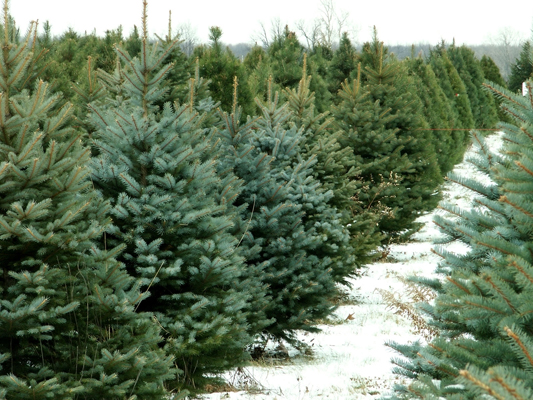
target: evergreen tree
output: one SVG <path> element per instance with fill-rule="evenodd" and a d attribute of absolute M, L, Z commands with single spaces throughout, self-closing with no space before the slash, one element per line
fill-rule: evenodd
<path fill-rule="evenodd" d="M 304 55 L 304 48 L 298 40 L 296 34 L 289 30 L 288 26 L 286 26 L 283 34 L 274 38 L 267 51 L 273 73 L 274 83 L 277 87 L 284 88 L 288 87 L 292 88 L 297 87 L 302 75 L 302 63 Z"/>
<path fill-rule="evenodd" d="M 522 83 L 530 79 L 533 73 L 532 52 L 531 46 L 531 42 L 528 40 L 522 45 L 522 49 L 519 57 L 515 61 L 515 62 L 511 67 L 511 73 L 509 77 L 508 86 L 509 90 L 516 92 L 522 92 Z"/>
<path fill-rule="evenodd" d="M 328 87 L 327 77 L 333 55 L 333 51 L 329 47 L 323 46 L 315 46 L 305 59 L 302 69 L 304 76 L 307 72 L 312 75 L 313 79 L 309 81 L 310 89 L 314 94 L 314 105 L 319 114 L 329 110 L 332 99 L 332 95 Z M 294 90 L 299 86 L 295 86 Z"/>
<path fill-rule="evenodd" d="M 452 151 L 455 160 L 461 160 L 464 153 L 470 141 L 469 130 L 474 128 L 474 118 L 472 114 L 470 103 L 467 94 L 466 89 L 456 69 L 451 61 L 443 44 L 431 51 L 428 62 L 434 71 L 440 86 L 445 94 L 452 109 L 453 123 L 449 126 L 452 131 L 453 142 L 456 150 Z"/>
<path fill-rule="evenodd" d="M 315 95 L 310 89 L 311 76 L 307 76 L 306 63 L 304 58 L 303 76 L 297 89 L 285 89 L 285 95 L 288 100 L 288 108 L 292 113 L 290 121 L 303 130 L 304 136 L 301 148 L 301 153 L 304 158 L 316 158 L 317 162 L 313 169 L 313 176 L 320 181 L 324 189 L 331 190 L 333 195 L 328 204 L 341 212 L 343 226 L 347 227 L 350 234 L 350 249 L 341 249 L 348 259 L 343 262 L 347 267 L 352 268 L 353 261 L 349 260 L 354 252 L 356 266 L 360 266 L 368 262 L 372 259 L 375 250 L 380 242 L 381 236 L 377 230 L 377 216 L 361 207 L 361 203 L 356 200 L 361 189 L 357 183 L 359 171 L 354 168 L 355 161 L 352 147 L 347 146 L 343 147 L 340 143 L 342 132 L 333 127 L 333 117 L 329 117 L 329 112 L 319 113 L 315 111 Z M 317 219 L 327 220 L 327 215 L 319 215 Z M 337 246 L 336 242 L 327 244 Z M 350 275 L 348 270 L 345 276 Z"/>
<path fill-rule="evenodd" d="M 440 278 L 429 280 L 417 279 L 418 283 L 435 291 L 438 296 L 432 304 L 423 304 L 421 308 L 430 317 L 430 323 L 440 331 L 440 335 L 428 344 L 390 345 L 408 357 L 408 361 L 398 361 L 398 372 L 415 379 L 408 387 L 398 387 L 396 398 L 423 398 L 476 399 L 480 398 L 519 399 L 531 398 L 533 383 L 533 374 L 531 370 L 532 332 L 530 326 L 533 266 L 531 238 L 532 214 L 531 206 L 532 167 L 533 107 L 532 100 L 495 85 L 490 88 L 503 99 L 505 111 L 513 118 L 513 124 L 503 123 L 499 126 L 504 132 L 502 149 L 497 153 L 492 153 L 479 133 L 473 134 L 477 148 L 476 155 L 469 160 L 480 173 L 477 177 L 465 177 L 451 174 L 449 178 L 472 191 L 472 204 L 470 209 L 462 209 L 452 204 L 442 204 L 449 216 L 436 217 L 435 221 L 445 235 L 442 243 L 463 242 L 469 250 L 464 254 L 456 254 L 439 245 L 434 251 L 443 258 L 438 268 Z"/>
<path fill-rule="evenodd" d="M 142 37 L 142 50 L 137 58 L 132 58 L 120 45 L 115 49 L 124 66 L 114 75 L 102 75 L 109 88 L 115 87 L 116 97 L 101 105 L 91 105 L 91 121 L 96 128 L 93 143 L 99 155 L 92 162 L 92 180 L 103 197 L 111 201 L 114 223 L 108 231 L 107 244 L 124 243 L 126 248 L 120 259 L 127 264 L 129 272 L 142 280 L 144 289 L 151 293 L 151 297 L 141 303 L 139 310 L 154 313 L 165 334 L 164 351 L 175 358 L 175 363 L 185 374 L 171 386 L 201 388 L 213 375 L 239 364 L 245 357 L 243 349 L 251 340 L 247 326 L 246 314 L 249 294 L 242 290 L 236 290 L 242 270 L 242 258 L 236 248 L 237 241 L 228 231 L 231 227 L 231 199 L 225 196 L 230 188 L 225 188 L 215 171 L 214 150 L 208 138 L 209 132 L 202 127 L 203 115 L 194 109 L 194 100 L 183 105 L 166 103 L 163 109 L 156 106 L 168 89 L 163 84 L 165 76 L 174 67 L 164 62 L 179 42 L 175 41 L 161 47 L 161 43 L 148 44 L 145 3 Z"/>
<path fill-rule="evenodd" d="M 483 71 L 483 74 L 486 80 L 506 89 L 507 85 L 502 76 L 498 67 L 492 59 L 488 55 L 483 55 L 480 61 L 480 64 Z M 498 117 L 499 121 L 508 122 L 512 122 L 508 115 L 506 115 L 501 107 L 502 103 L 501 99 L 499 97 L 495 97 L 494 100 L 496 104 L 498 111 Z"/>
<path fill-rule="evenodd" d="M 0 129 L 2 133 L 0 140 L 0 262 L 2 269 L 0 284 L 0 397 L 8 399 L 103 399 L 143 398 L 159 399 L 167 394 L 162 383 L 175 378 L 176 372 L 171 359 L 158 348 L 161 338 L 159 330 L 148 314 L 135 312 L 135 308 L 147 299 L 147 293 L 140 293 L 138 284 L 126 272 L 124 266 L 113 259 L 122 251 L 120 245 L 105 252 L 97 243 L 109 222 L 109 204 L 101 200 L 92 189 L 88 166 L 90 151 L 82 145 L 82 134 L 72 124 L 72 105 L 63 103 L 60 96 L 51 94 L 49 85 L 42 81 L 31 81 L 33 58 L 30 45 L 36 28 L 32 24 L 25 39 L 17 44 L 10 41 L 12 25 L 4 24 L 0 62 Z M 8 20 L 8 5 L 4 1 L 4 23 Z"/>
<path fill-rule="evenodd" d="M 474 52 L 465 46 L 457 47 L 453 44 L 448 50 L 448 53 L 452 62 L 456 68 L 465 86 L 470 103 L 476 129 L 490 129 L 494 127 L 498 120 L 496 106 L 493 97 L 487 91 L 482 89 L 482 85 L 485 79 L 479 60 L 475 56 Z"/>
<path fill-rule="evenodd" d="M 246 56 L 243 62 L 247 78 L 247 83 L 253 98 L 259 98 L 265 102 L 268 91 L 269 82 L 272 83 L 270 79 L 273 75 L 273 71 L 267 54 L 262 47 L 255 45 Z M 252 115 L 257 115 L 260 111 L 256 106 L 256 112 Z"/>
<path fill-rule="evenodd" d="M 362 58 L 365 69 L 365 85 L 361 84 L 362 78 L 354 80 L 353 85 L 346 83 L 339 93 L 341 100 L 338 106 L 333 108 L 337 127 L 343 131 L 341 145 L 352 147 L 356 160 L 355 167 L 361 171 L 360 184 L 365 190 L 361 192 L 358 200 L 362 202 L 364 208 L 373 208 L 384 216 L 380 222 L 380 230 L 387 235 L 386 240 L 398 235 L 403 231 L 415 228 L 414 221 L 420 213 L 430 210 L 437 205 L 438 199 L 435 190 L 442 180 L 428 126 L 421 112 L 422 106 L 407 72 L 402 64 L 386 56 L 386 50 L 375 34 L 373 43 L 365 43 Z"/>
<path fill-rule="evenodd" d="M 445 174 L 452 170 L 453 166 L 458 162 L 462 160 L 463 153 L 457 149 L 457 144 L 454 140 L 453 132 L 450 128 L 453 124 L 453 111 L 430 65 L 425 63 L 421 57 L 408 59 L 405 61 L 410 75 L 412 76 L 414 81 L 417 95 L 421 99 L 423 114 L 433 132 L 430 136 L 435 149 L 441 174 Z"/>
<path fill-rule="evenodd" d="M 193 55 L 199 57 L 200 70 L 200 74 L 210 78 L 210 90 L 213 100 L 220 103 L 220 106 L 223 110 L 230 111 L 233 103 L 232 91 L 227 89 L 232 87 L 235 76 L 240 83 L 240 93 L 239 100 L 246 116 L 254 114 L 254 110 L 253 99 L 247 85 L 244 68 L 240 62 L 228 48 L 224 49 L 220 41 L 222 34 L 222 30 L 215 26 L 210 28 L 210 45 L 196 48 Z"/>
<path fill-rule="evenodd" d="M 325 207 L 331 197 L 331 192 L 326 192 L 312 176 L 313 159 L 304 159 L 299 156 L 302 133 L 295 125 L 288 129 L 284 128 L 289 115 L 287 105 L 279 106 L 277 95 L 273 98 L 270 92 L 265 103 L 257 101 L 264 114 L 257 120 L 248 119 L 247 124 L 239 125 L 239 110 L 236 106 L 232 115 L 222 114 L 226 125 L 220 132 L 223 150 L 220 168 L 224 170 L 233 170 L 236 176 L 243 180 L 242 192 L 236 202 L 241 214 L 239 232 L 242 238 L 241 245 L 247 266 L 243 275 L 265 294 L 255 302 L 262 305 L 254 307 L 256 319 L 276 321 L 260 330 L 263 335 L 296 343 L 295 330 L 318 331 L 317 324 L 319 320 L 328 316 L 335 307 L 329 300 L 336 295 L 335 281 L 342 281 L 350 265 L 340 265 L 332 247 L 345 248 L 349 238 L 340 221 L 340 214 L 335 210 L 323 211 L 329 220 L 314 220 L 314 215 Z M 332 242 L 332 246 L 323 243 Z"/>
<path fill-rule="evenodd" d="M 493 60 L 492 58 L 486 55 L 483 55 L 480 61 L 480 63 L 485 79 L 498 85 L 498 86 L 505 87 L 507 86 L 505 81 L 502 76 L 499 68 Z"/>
<path fill-rule="evenodd" d="M 475 125 L 466 89 L 455 67 L 451 61 L 443 44 L 430 52 L 429 62 L 433 69 L 443 90 L 455 111 L 456 115 L 453 128 L 458 129 L 473 129 Z M 468 132 L 464 131 L 463 137 L 467 137 L 460 142 L 469 142 L 469 137 Z"/>
<path fill-rule="evenodd" d="M 358 63 L 356 51 L 349 38 L 346 32 L 342 36 L 339 44 L 339 48 L 334 53 L 327 76 L 330 92 L 335 95 L 341 88 L 342 83 L 353 78 L 352 73 L 357 70 L 357 63 Z"/>

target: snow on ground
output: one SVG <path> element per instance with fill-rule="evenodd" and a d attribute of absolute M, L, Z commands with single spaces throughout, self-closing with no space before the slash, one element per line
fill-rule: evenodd
<path fill-rule="evenodd" d="M 316 334 L 303 333 L 298 338 L 308 344 L 312 350 L 311 355 L 302 354 L 294 349 L 287 349 L 288 359 L 266 359 L 227 374 L 226 379 L 237 391 L 214 393 L 202 396 L 205 400 L 238 399 L 262 400 L 375 399 L 388 392 L 400 378 L 392 374 L 391 358 L 399 356 L 384 344 L 389 341 L 407 343 L 424 339 L 416 333 L 411 321 L 394 313 L 384 302 L 380 289 L 395 293 L 398 297 L 407 301 L 405 284 L 399 278 L 412 275 L 431 276 L 438 262 L 437 256 L 431 253 L 432 241 L 440 235 L 431 220 L 435 212 L 421 217 L 418 221 L 425 223 L 424 228 L 414 236 L 411 243 L 390 246 L 386 260 L 371 264 L 360 277 L 353 280 L 349 295 L 355 304 L 341 305 L 327 324 L 319 326 L 323 330 Z M 443 188 L 445 200 L 467 207 L 471 199 L 467 191 L 454 184 L 446 183 Z M 456 167 L 455 171 L 470 177 L 474 170 L 470 165 L 463 163 Z M 499 134 L 488 138 L 489 147 L 493 149 L 500 146 Z M 465 251 L 459 247 L 451 247 L 455 251 Z"/>

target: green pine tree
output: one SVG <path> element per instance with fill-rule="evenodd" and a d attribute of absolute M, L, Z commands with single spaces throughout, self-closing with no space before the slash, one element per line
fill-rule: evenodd
<path fill-rule="evenodd" d="M 455 164 L 462 160 L 464 154 L 457 150 L 457 144 L 455 141 L 454 132 L 450 129 L 453 124 L 453 110 L 430 65 L 424 62 L 421 57 L 407 59 L 405 61 L 407 68 L 415 83 L 416 93 L 421 101 L 424 116 L 432 130 L 430 137 L 436 152 L 438 162 L 441 173 L 445 174 L 452 170 Z"/>
<path fill-rule="evenodd" d="M 164 351 L 175 358 L 175 363 L 185 374 L 169 385 L 175 387 L 187 386 L 196 390 L 217 374 L 242 362 L 245 357 L 244 348 L 251 340 L 248 330 L 246 316 L 249 293 L 237 289 L 242 268 L 242 258 L 236 248 L 237 240 L 228 232 L 232 226 L 231 199 L 225 196 L 228 190 L 215 172 L 214 147 L 208 139 L 209 131 L 202 127 L 204 114 L 195 110 L 194 99 L 183 105 L 166 103 L 162 109 L 156 105 L 170 88 L 164 86 L 165 76 L 174 66 L 165 62 L 178 42 L 148 44 L 145 3 L 142 36 L 142 50 L 138 58 L 133 58 L 120 46 L 116 47 L 117 54 L 124 66 L 114 75 L 103 75 L 109 88 L 115 87 L 117 97 L 101 105 L 91 105 L 91 121 L 95 127 L 93 143 L 98 155 L 92 162 L 92 176 L 96 189 L 112 203 L 114 220 L 106 239 L 108 244 L 124 243 L 126 248 L 120 259 L 126 263 L 129 272 L 142 280 L 144 289 L 152 295 L 140 304 L 139 311 L 153 312 L 165 335 Z"/>
<path fill-rule="evenodd" d="M 62 101 L 60 96 L 52 94 L 48 83 L 30 80 L 34 58 L 31 52 L 31 43 L 36 27 L 32 24 L 25 39 L 17 44 L 10 40 L 12 26 L 4 24 L 2 33 L 0 116 L 0 186 L 2 194 L 0 202 L 0 264 L 2 268 L 0 291 L 0 397 L 8 399 L 103 399 L 145 398 L 159 399 L 167 394 L 164 381 L 175 379 L 176 373 L 172 360 L 159 347 L 162 337 L 149 314 L 134 312 L 149 294 L 140 292 L 140 286 L 115 259 L 122 249 L 121 244 L 106 251 L 98 244 L 109 222 L 109 203 L 101 200 L 92 188 L 88 166 L 90 150 L 82 145 L 82 134 L 73 124 L 72 105 Z M 4 1 L 4 22 L 8 20 L 8 3 Z"/>
<path fill-rule="evenodd" d="M 431 51 L 428 62 L 431 66 L 443 91 L 447 98 L 452 109 L 453 118 L 450 127 L 452 131 L 453 142 L 456 148 L 451 152 L 454 156 L 454 160 L 461 160 L 464 153 L 470 142 L 469 131 L 475 127 L 474 118 L 472 114 L 470 103 L 465 87 L 456 69 L 450 59 L 443 43 Z"/>
<path fill-rule="evenodd" d="M 199 57 L 200 72 L 201 76 L 209 77 L 210 83 L 210 90 L 213 100 L 220 103 L 220 107 L 224 110 L 229 112 L 232 109 L 233 101 L 232 91 L 227 89 L 233 86 L 235 76 L 240 83 L 240 94 L 239 99 L 245 115 L 250 115 L 254 114 L 255 108 L 252 97 L 245 78 L 245 70 L 243 65 L 234 55 L 229 48 L 224 49 L 220 40 L 222 35 L 222 30 L 218 27 L 214 26 L 210 28 L 210 45 L 196 48 L 193 55 Z"/>
<path fill-rule="evenodd" d="M 448 54 L 452 62 L 456 68 L 465 86 L 470 103 L 476 129 L 492 129 L 498 121 L 497 114 L 497 109 L 492 95 L 482 88 L 482 85 L 485 80 L 481 66 L 473 51 L 464 45 L 459 47 L 454 44 L 448 50 Z"/>
<path fill-rule="evenodd" d="M 246 73 L 247 79 L 247 83 L 253 98 L 260 98 L 261 100 L 266 101 L 270 79 L 273 75 L 273 71 L 267 53 L 262 47 L 255 45 L 244 59 L 243 63 Z M 257 115 L 261 112 L 257 106 L 253 115 Z"/>
<path fill-rule="evenodd" d="M 515 62 L 511 67 L 511 73 L 509 77 L 508 83 L 508 87 L 510 91 L 517 92 L 522 92 L 522 84 L 526 81 L 532 77 L 533 71 L 532 54 L 531 43 L 528 39 L 522 46 L 522 49 L 519 57 L 515 61 Z"/>
<path fill-rule="evenodd" d="M 480 61 L 481 67 L 483 71 L 484 76 L 487 81 L 495 84 L 501 87 L 507 88 L 507 85 L 500 72 L 500 70 L 493 60 L 488 55 L 483 55 Z M 511 122 L 511 120 L 505 113 L 501 107 L 502 103 L 501 99 L 497 97 L 494 98 L 498 111 L 498 117 L 499 121 L 507 122 Z"/>
<path fill-rule="evenodd" d="M 335 129 L 333 124 L 334 118 L 329 116 L 329 112 L 318 113 L 315 108 L 315 95 L 310 88 L 311 75 L 307 76 L 306 63 L 304 58 L 303 76 L 297 89 L 285 89 L 285 96 L 288 100 L 288 108 L 292 114 L 289 121 L 304 131 L 304 136 L 301 148 L 302 156 L 306 158 L 316 157 L 317 162 L 313 169 L 313 176 L 321 182 L 323 188 L 332 191 L 333 195 L 328 203 L 342 213 L 342 224 L 348 228 L 350 235 L 350 249 L 344 249 L 346 257 L 351 258 L 355 254 L 357 266 L 364 265 L 373 258 L 375 250 L 380 243 L 381 235 L 377 229 L 377 219 L 376 215 L 361 207 L 361 203 L 356 200 L 361 189 L 358 185 L 359 171 L 354 167 L 355 161 L 352 147 L 341 145 L 343 131 Z M 348 259 L 342 263 L 348 268 L 353 268 L 352 263 Z M 328 217 L 319 215 L 317 219 L 324 219 Z M 351 275 L 345 272 L 345 276 Z"/>
<path fill-rule="evenodd" d="M 269 60 L 273 73 L 273 83 L 277 86 L 273 87 L 285 88 L 288 87 L 292 88 L 297 87 L 299 81 L 302 75 L 302 64 L 305 50 L 299 41 L 295 33 L 289 30 L 288 26 L 286 26 L 283 34 L 274 38 L 267 50 Z"/>
<path fill-rule="evenodd" d="M 360 170 L 360 184 L 363 189 L 358 199 L 364 208 L 375 208 L 375 212 L 382 215 L 379 227 L 389 241 L 403 231 L 415 229 L 414 220 L 422 213 L 435 207 L 438 201 L 436 190 L 442 180 L 430 134 L 429 127 L 422 114 L 422 106 L 412 82 L 404 66 L 393 58 L 387 57 L 386 50 L 375 34 L 373 42 L 364 44 L 362 59 L 365 72 L 365 79 L 361 78 L 354 80 L 353 85 L 346 83 L 339 93 L 341 100 L 333 110 L 337 127 L 343 131 L 341 145 L 352 147 L 356 160 L 355 168 Z"/>
<path fill-rule="evenodd" d="M 352 78 L 352 73 L 357 70 L 357 65 L 358 63 L 356 50 L 349 38 L 347 33 L 343 33 L 338 47 L 333 56 L 327 76 L 330 92 L 334 95 L 340 90 L 343 82 Z"/>

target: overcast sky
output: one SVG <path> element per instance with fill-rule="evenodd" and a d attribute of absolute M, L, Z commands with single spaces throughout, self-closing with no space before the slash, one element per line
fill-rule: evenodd
<path fill-rule="evenodd" d="M 334 0 L 337 12 L 347 12 L 358 42 L 369 41 L 372 26 L 377 25 L 379 38 L 387 44 L 408 44 L 422 42 L 435 44 L 443 39 L 449 43 L 455 38 L 457 43 L 477 44 L 485 42 L 491 37 L 495 37 L 502 28 L 512 29 L 525 39 L 530 38 L 533 19 L 533 0 L 486 1 L 470 0 L 450 0 L 442 1 L 420 0 L 383 0 L 379 1 L 359 0 Z M 189 23 L 194 29 L 200 41 L 207 42 L 209 26 L 220 26 L 223 32 L 222 41 L 226 43 L 253 42 L 254 33 L 260 32 L 261 22 L 268 28 L 276 18 L 296 32 L 295 24 L 302 19 L 310 23 L 320 16 L 321 0 L 271 0 L 265 1 L 243 0 L 148 0 L 148 24 L 150 33 L 165 34 L 168 28 L 168 14 L 171 9 L 173 27 Z M 70 27 L 81 33 L 95 31 L 99 35 L 122 24 L 125 34 L 129 34 L 134 25 L 140 25 L 143 0 L 10 0 L 10 11 L 23 32 L 31 20 L 39 19 L 41 28 L 44 21 L 49 20 L 54 34 L 61 34 Z"/>

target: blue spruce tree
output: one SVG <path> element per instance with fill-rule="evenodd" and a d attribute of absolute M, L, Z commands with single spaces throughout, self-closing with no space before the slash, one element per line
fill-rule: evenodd
<path fill-rule="evenodd" d="M 341 214 L 328 204 L 333 192 L 324 190 L 319 182 L 313 176 L 314 158 L 305 159 L 300 156 L 303 131 L 294 126 L 287 128 L 287 122 L 291 115 L 286 104 L 279 106 L 277 93 L 274 97 L 269 90 L 266 102 L 255 100 L 264 115 L 255 119 L 249 118 L 246 124 L 239 124 L 240 112 L 235 101 L 232 114 L 223 113 L 224 126 L 220 133 L 222 152 L 220 169 L 232 172 L 243 181 L 242 192 L 235 202 L 240 211 L 238 233 L 242 237 L 240 245 L 246 258 L 245 278 L 255 283 L 259 295 L 255 300 L 255 316 L 260 320 L 255 325 L 263 335 L 297 343 L 296 330 L 317 331 L 317 321 L 329 315 L 335 307 L 330 301 L 337 293 L 336 282 L 343 282 L 354 270 L 352 261 L 343 252 L 349 242 L 348 231 L 340 224 Z"/>
<path fill-rule="evenodd" d="M 171 359 L 158 347 L 161 340 L 159 329 L 147 314 L 134 311 L 147 296 L 116 259 L 122 249 L 120 245 L 106 251 L 98 244 L 109 221 L 109 204 L 98 197 L 92 188 L 88 166 L 90 150 L 82 145 L 82 133 L 74 127 L 71 104 L 62 102 L 60 96 L 52 94 L 48 83 L 32 80 L 33 57 L 31 50 L 35 25 L 31 26 L 25 39 L 20 42 L 13 42 L 11 33 L 13 26 L 9 23 L 7 1 L 5 1 L 2 46 L 0 57 L 0 193 L 0 277 L 0 398 L 13 399 L 89 399 L 160 398 L 166 394 L 163 382 L 175 378 L 176 372 Z"/>
<path fill-rule="evenodd" d="M 211 376 L 239 364 L 245 357 L 244 347 L 251 341 L 246 316 L 249 293 L 237 289 L 242 269 L 242 258 L 236 250 L 237 241 L 229 231 L 233 224 L 231 216 L 231 188 L 225 187 L 216 173 L 213 144 L 207 139 L 211 131 L 202 127 L 204 114 L 197 111 L 194 98 L 188 104 L 167 103 L 161 108 L 156 105 L 170 88 L 163 86 L 165 76 L 173 67 L 166 59 L 178 42 L 174 41 L 162 46 L 158 43 L 150 44 L 147 35 L 145 2 L 142 37 L 142 51 L 133 59 L 120 45 L 115 48 L 123 66 L 113 75 L 103 74 L 107 87 L 115 90 L 116 96 L 105 103 L 91 105 L 91 121 L 95 127 L 93 145 L 98 154 L 92 162 L 92 177 L 96 188 L 112 205 L 113 223 L 106 238 L 108 244 L 118 245 L 123 243 L 127 246 L 120 258 L 127 266 L 129 272 L 142 280 L 144 290 L 152 295 L 140 304 L 139 311 L 153 312 L 165 335 L 164 351 L 175 358 L 175 364 L 184 372 L 172 386 L 196 389 L 204 385 Z"/>

